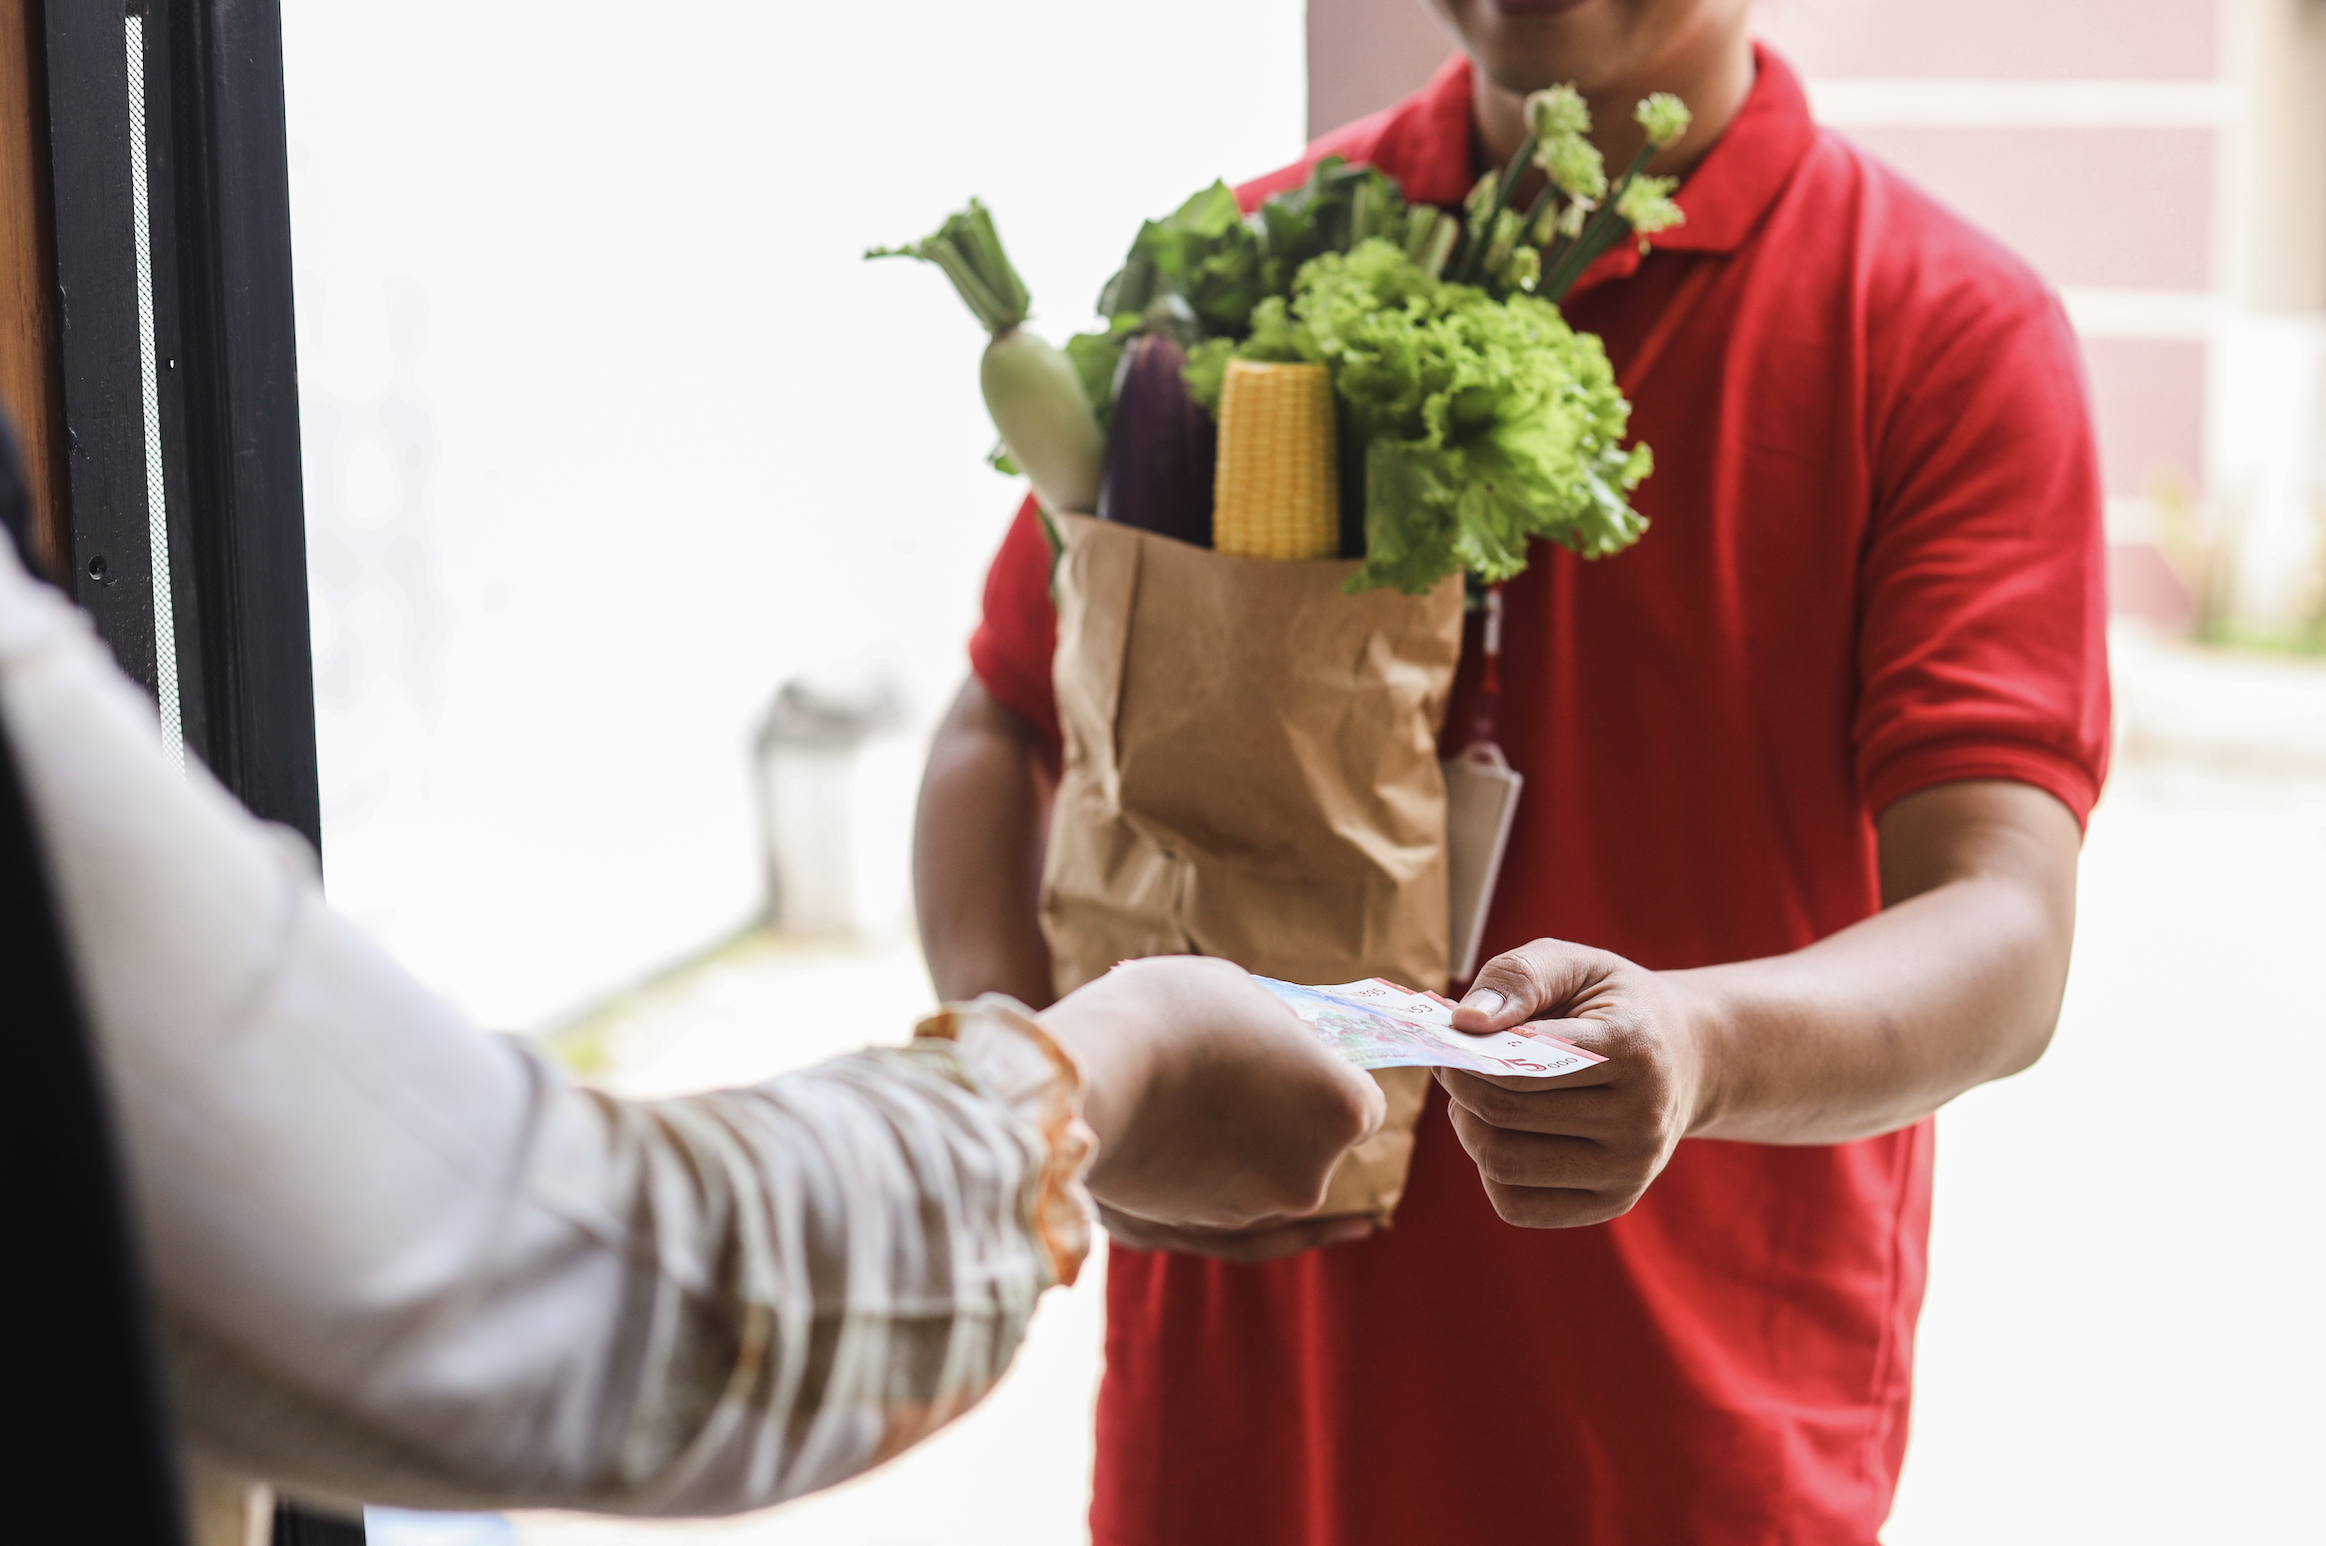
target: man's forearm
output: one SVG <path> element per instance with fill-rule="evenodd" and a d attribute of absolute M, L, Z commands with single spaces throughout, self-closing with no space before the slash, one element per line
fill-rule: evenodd
<path fill-rule="evenodd" d="M 2066 806 L 2027 784 L 1978 780 L 1930 788 L 1897 801 L 1877 822 L 1884 911 L 1809 947 L 1777 958 L 1691 970 L 1653 971 L 1584 944 L 1540 939 L 1489 961 L 1454 1016 L 1459 1029 L 1485 1031 L 1548 1020 L 1605 1061 L 1559 1079 L 1537 1081 L 1440 1069 L 1453 1126 L 1501 1217 L 1526 1227 L 1578 1227 L 1615 1218 L 1636 1204 L 1686 1137 L 1792 1144 L 1836 1144 L 1899 1129 L 1976 1084 L 2020 1070 L 2042 1054 L 2057 1016 L 2071 945 L 2079 826 Z"/>
<path fill-rule="evenodd" d="M 922 946 L 938 995 L 958 1001 L 989 991 L 1005 992 L 1038 1009 L 1053 999 L 1049 952 L 1039 924 L 1039 891 L 1050 794 L 1033 729 L 998 703 L 973 676 L 965 684 L 935 738 L 922 784 L 915 834 L 914 877 Z"/>
<path fill-rule="evenodd" d="M 2041 1056 L 2056 1021 L 2070 953 L 2078 828 L 2065 807 L 2026 785 L 1983 783 L 1948 786 L 1911 797 L 1883 819 L 1886 910 L 1799 952 L 1764 960 L 1662 975 L 1681 991 L 1708 1054 L 1693 1136 L 1777 1143 L 1836 1143 L 1888 1131 L 1920 1118 L 1970 1087 L 2021 1070 Z M 1943 847 L 1926 840 L 1926 831 L 1949 836 Z"/>

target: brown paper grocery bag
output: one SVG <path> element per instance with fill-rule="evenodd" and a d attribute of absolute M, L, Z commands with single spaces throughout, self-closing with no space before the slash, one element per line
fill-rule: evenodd
<path fill-rule="evenodd" d="M 1226 958 L 1262 975 L 1319 985 L 1380 976 L 1414 988 L 1442 989 L 1449 973 L 1445 788 L 1435 745 L 1461 644 L 1462 586 L 1457 576 L 1420 599 L 1385 590 L 1342 592 L 1357 563 L 1236 558 L 1115 523 L 1059 514 L 1055 688 L 1066 750 L 1045 866 L 1042 913 L 1061 995 L 1129 957 L 1189 952 Z M 1428 1075 L 1418 1068 L 1377 1071 L 1389 1099 L 1388 1122 L 1335 1172 L 1323 1211 L 1389 1217 L 1401 1194 Z"/>

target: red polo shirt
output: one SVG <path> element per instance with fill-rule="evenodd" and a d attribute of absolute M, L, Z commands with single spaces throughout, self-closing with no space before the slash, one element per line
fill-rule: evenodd
<path fill-rule="evenodd" d="M 1592 565 L 1541 544 L 1507 596 L 1501 740 L 1528 781 L 1485 944 L 1491 952 L 1543 935 L 1589 942 L 1661 969 L 1790 952 L 1877 910 L 1873 817 L 1899 796 L 1950 780 L 2006 777 L 2049 791 L 2083 818 L 2104 776 L 2108 722 L 2099 488 L 2076 347 L 2056 300 L 2023 264 L 1809 117 L 1796 77 L 1764 49 L 1751 99 L 1678 196 L 1689 217 L 1642 262 L 1628 245 L 1606 256 L 1565 303 L 1572 322 L 1604 338 L 1659 465 L 1636 498 L 1652 527 L 1633 551 Z M 1629 1215 L 1595 1228 L 1529 1232 L 1496 1218 L 1433 1090 L 1396 1227 L 1373 1239 L 1258 1267 L 1116 1249 L 1112 1256 L 1093 1525 L 1098 1546 L 1186 1546 L 1190 1543 L 1873 1543 L 1902 1459 L 1930 1207 L 1931 1124 L 1835 1148 L 1689 1141 Z M 1046 549 L 1023 517 L 996 558 L 971 659 L 992 694 L 1055 735 Z M 1419 94 L 1312 147 L 1383 166 L 1417 199 L 1453 204 L 1473 180 L 1468 61 L 1455 59 Z M 1249 202 L 1302 176 L 1305 162 L 1245 188 Z M 1647 348 L 1675 294 L 1686 304 Z"/>

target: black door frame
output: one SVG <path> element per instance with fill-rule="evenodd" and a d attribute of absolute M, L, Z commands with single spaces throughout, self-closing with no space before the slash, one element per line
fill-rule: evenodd
<path fill-rule="evenodd" d="M 254 813 L 321 841 L 296 362 L 280 0 L 46 0 L 43 13 L 63 427 L 64 579 L 130 676 L 158 696 L 166 733 L 203 762 Z M 363 1526 L 283 1506 L 273 1522 L 277 1546 L 361 1546 Z M 166 576 L 166 605 L 156 608 L 157 576 Z"/>
<path fill-rule="evenodd" d="M 127 672 L 175 709 L 185 744 L 254 812 L 321 842 L 298 408 L 280 0 L 47 0 L 45 22 L 63 392 L 68 580 Z M 147 198 L 143 264 L 134 187 L 141 152 Z M 155 575 L 168 575 L 169 607 L 155 609 Z M 136 100 L 129 74 L 143 55 Z"/>

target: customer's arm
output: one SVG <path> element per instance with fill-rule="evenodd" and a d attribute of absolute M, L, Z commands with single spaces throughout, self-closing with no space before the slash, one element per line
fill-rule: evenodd
<path fill-rule="evenodd" d="M 997 990 L 1039 1007 L 1051 998 L 1051 961 L 1037 913 L 1051 790 L 1037 731 L 996 699 L 973 674 L 965 683 L 937 732 L 924 776 L 915 836 L 915 882 L 921 941 L 940 997 L 957 999 Z"/>
<path fill-rule="evenodd" d="M 2053 796 L 2015 781 L 1941 784 L 1895 801 L 1878 822 L 1884 910 L 1790 955 L 1690 971 L 1652 972 L 1607 952 L 1546 939 L 1496 958 L 1480 971 L 1455 1023 L 1474 1031 L 1538 1021 L 1608 1060 L 1557 1081 L 1496 1080 L 1442 1069 L 1456 1129 L 1498 1211 L 1511 1222 L 1544 1227 L 1594 1223 L 1628 1210 L 1686 1136 L 1797 1144 L 1838 1144 L 1917 1121 L 1971 1086 L 2027 1068 L 2046 1048 L 2059 1012 L 2072 938 L 2079 825 Z"/>
<path fill-rule="evenodd" d="M 1072 1272 L 1084 1248 L 1078 1108 L 1101 1141 L 1090 1184 L 1115 1205 L 1201 1225 L 1247 1225 L 1314 1207 L 1337 1155 L 1379 1119 L 1379 1095 L 1274 1000 L 1221 962 L 1156 962 L 1113 973 L 1036 1020 L 998 999 L 948 1011 L 908 1048 L 855 1055 L 751 1089 L 635 1104 L 581 1090 L 521 1043 L 477 1034 L 327 908 L 297 840 L 273 840 L 197 768 L 182 778 L 161 759 L 153 715 L 71 610 L 0 555 L 0 706 L 28 792 L 111 1095 L 188 1442 L 224 1468 L 330 1497 L 431 1506 L 540 1504 L 639 1513 L 721 1512 L 762 1506 L 857 1473 L 966 1409 L 1004 1369 L 1041 1289 Z"/>

